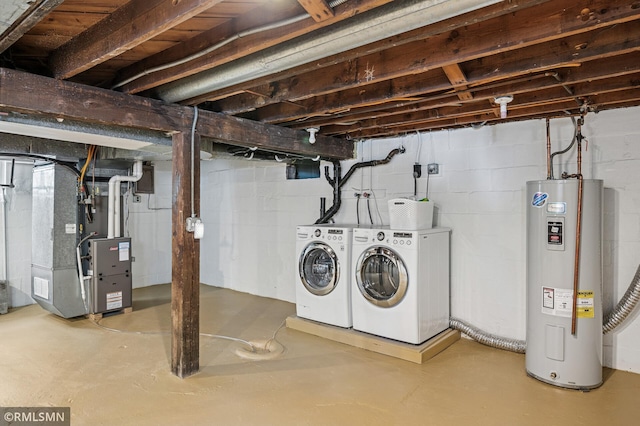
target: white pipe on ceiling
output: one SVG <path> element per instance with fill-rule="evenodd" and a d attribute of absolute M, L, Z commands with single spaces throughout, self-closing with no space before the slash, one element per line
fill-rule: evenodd
<path fill-rule="evenodd" d="M 500 2 L 499 0 L 412 0 L 410 1 L 396 1 L 346 20 L 237 60 L 161 86 L 156 89 L 156 96 L 167 102 L 179 102 L 227 87 L 279 72 L 307 63 L 363 46 L 380 40 L 425 26 Z"/>

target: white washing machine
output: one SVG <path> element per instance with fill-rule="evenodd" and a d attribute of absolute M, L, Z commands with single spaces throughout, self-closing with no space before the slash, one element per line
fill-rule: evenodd
<path fill-rule="evenodd" d="M 351 259 L 352 227 L 330 224 L 297 226 L 296 259 L 296 313 L 300 317 L 332 325 L 348 328 L 352 327 L 351 302 Z"/>
<path fill-rule="evenodd" d="M 450 311 L 450 272 L 449 268 L 450 228 L 434 228 L 416 231 L 381 229 L 353 229 L 352 263 L 354 274 L 352 286 L 352 303 L 353 329 L 412 344 L 420 344 L 448 328 Z"/>

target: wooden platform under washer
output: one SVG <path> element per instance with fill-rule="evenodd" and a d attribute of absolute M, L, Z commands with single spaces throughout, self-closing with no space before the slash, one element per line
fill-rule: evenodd
<path fill-rule="evenodd" d="M 420 364 L 430 359 L 460 339 L 460 331 L 448 329 L 419 345 L 414 345 L 396 341 L 350 329 L 333 326 L 301 318 L 294 315 L 287 318 L 286 326 L 291 329 L 304 332 L 345 344 Z"/>

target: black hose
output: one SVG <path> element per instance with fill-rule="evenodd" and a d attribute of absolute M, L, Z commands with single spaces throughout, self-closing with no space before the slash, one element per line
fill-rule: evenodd
<path fill-rule="evenodd" d="M 393 157 L 399 153 L 404 153 L 405 151 L 404 147 L 392 150 L 384 159 L 380 160 L 372 160 L 370 161 L 357 163 L 352 166 L 339 183 L 340 187 L 346 183 L 356 170 L 363 167 L 369 167 L 387 164 Z"/>
<path fill-rule="evenodd" d="M 325 166 L 325 176 L 329 184 L 333 186 L 333 195 L 334 203 L 325 214 L 316 221 L 315 224 L 327 223 L 338 211 L 341 205 L 341 188 L 349 179 L 357 169 L 364 167 L 370 167 L 385 164 L 387 164 L 396 154 L 405 152 L 405 148 L 403 147 L 392 150 L 384 159 L 357 163 L 352 165 L 344 177 L 341 177 L 341 167 L 338 161 L 333 161 L 334 169 L 334 178 L 331 178 L 329 174 L 329 168 Z"/>
<path fill-rule="evenodd" d="M 328 168 L 329 167 L 325 167 L 325 176 L 327 180 L 333 187 L 333 197 L 334 201 L 332 206 L 326 211 L 324 215 L 315 222 L 317 224 L 327 223 L 337 212 L 340 208 L 341 204 L 340 177 L 341 173 L 341 167 L 338 161 L 333 161 L 334 174 L 334 178 L 329 177 Z"/>

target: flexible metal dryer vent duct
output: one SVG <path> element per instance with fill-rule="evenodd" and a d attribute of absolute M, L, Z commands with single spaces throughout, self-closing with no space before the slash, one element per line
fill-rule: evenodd
<path fill-rule="evenodd" d="M 605 314 L 603 326 L 603 333 L 606 334 L 613 330 L 621 324 L 635 308 L 640 300 L 640 264 L 634 277 L 624 295 L 615 308 L 609 313 Z"/>
<path fill-rule="evenodd" d="M 431 24 L 494 4 L 500 0 L 406 0 L 395 1 L 324 28 L 218 67 L 161 86 L 155 91 L 158 97 L 167 102 L 179 102 L 227 87 L 286 70 L 294 67 L 353 49 Z"/>
<path fill-rule="evenodd" d="M 605 314 L 603 328 L 603 335 L 612 331 L 624 322 L 640 301 L 640 264 L 627 290 L 622 298 L 613 310 Z M 492 347 L 519 353 L 525 353 L 526 349 L 526 341 L 507 338 L 491 334 L 481 330 L 457 318 L 450 317 L 450 327 L 463 333 L 482 344 Z"/>

